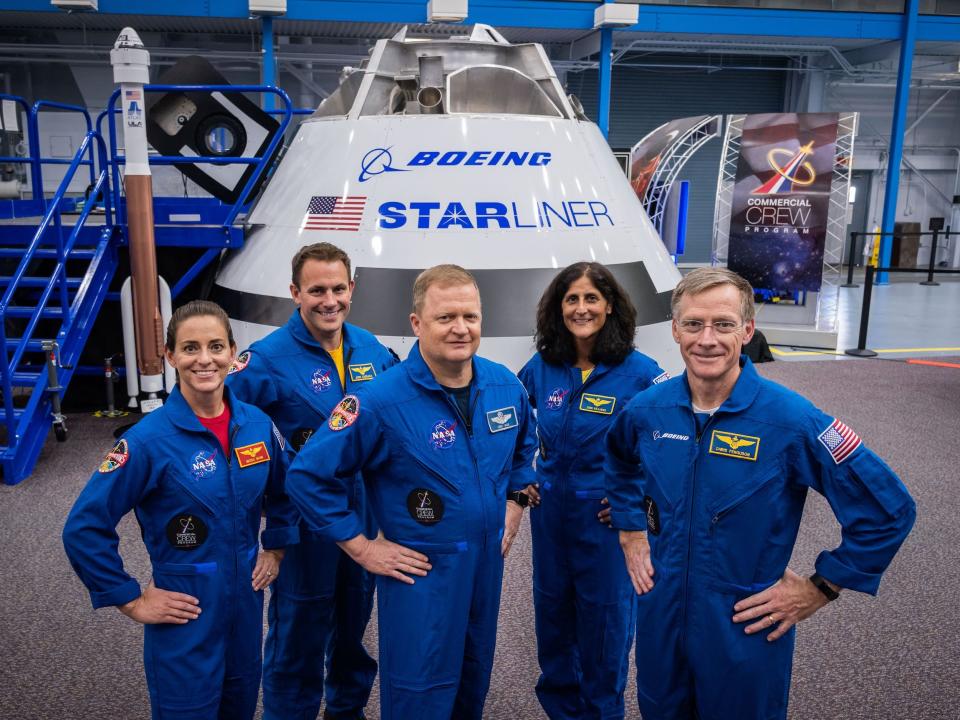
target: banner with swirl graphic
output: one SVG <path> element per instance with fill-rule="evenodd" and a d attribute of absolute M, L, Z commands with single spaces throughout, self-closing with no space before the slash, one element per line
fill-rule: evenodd
<path fill-rule="evenodd" d="M 839 113 L 777 113 L 746 115 L 744 122 L 732 204 L 727 262 L 729 268 L 742 275 L 757 289 L 775 291 L 818 291 L 821 286 L 824 250 L 837 139 Z"/>

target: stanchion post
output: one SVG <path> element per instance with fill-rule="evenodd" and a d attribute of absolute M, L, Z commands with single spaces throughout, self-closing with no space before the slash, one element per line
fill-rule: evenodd
<path fill-rule="evenodd" d="M 938 244 L 938 239 L 939 229 L 933 229 L 931 243 L 931 247 L 928 265 L 927 280 L 919 283 L 920 285 L 927 286 L 939 286 L 940 283 L 933 280 L 936 253 Z"/>
<path fill-rule="evenodd" d="M 845 349 L 845 354 L 857 357 L 876 357 L 877 353 L 866 348 L 866 343 L 871 299 L 874 280 L 875 268 L 869 265 L 866 269 L 865 283 L 862 301 L 861 320 L 860 324 L 858 344 L 856 348 Z"/>
<path fill-rule="evenodd" d="M 854 230 L 850 235 L 850 246 L 848 254 L 848 263 L 847 282 L 840 287 L 855 288 L 860 286 L 853 282 L 856 242 L 860 234 Z"/>

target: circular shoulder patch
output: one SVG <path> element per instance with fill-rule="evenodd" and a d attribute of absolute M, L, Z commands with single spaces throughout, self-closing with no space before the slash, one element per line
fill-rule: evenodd
<path fill-rule="evenodd" d="M 345 429 L 354 423 L 358 417 L 360 406 L 359 398 L 354 395 L 350 394 L 343 397 L 343 398 L 334 409 L 328 420 L 328 427 L 332 430 L 337 431 Z"/>
<path fill-rule="evenodd" d="M 125 439 L 120 439 L 110 452 L 109 451 L 97 470 L 101 473 L 107 473 L 115 471 L 124 465 L 128 460 L 130 455 L 128 443 Z"/>
<path fill-rule="evenodd" d="M 410 516 L 417 522 L 423 525 L 432 525 L 437 523 L 444 517 L 444 503 L 441 497 L 434 492 L 423 488 L 416 488 L 407 495 L 407 506 Z"/>
<path fill-rule="evenodd" d="M 166 527 L 166 537 L 173 548 L 186 551 L 195 549 L 204 543 L 208 535 L 208 527 L 198 516 L 182 514 L 174 517 L 169 521 Z"/>
<path fill-rule="evenodd" d="M 231 365 L 228 371 L 228 374 L 233 374 L 242 371 L 249 363 L 251 356 L 250 350 L 245 350 L 239 354 Z"/>

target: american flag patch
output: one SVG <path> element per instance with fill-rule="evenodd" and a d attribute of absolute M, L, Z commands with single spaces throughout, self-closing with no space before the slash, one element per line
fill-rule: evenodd
<path fill-rule="evenodd" d="M 840 464 L 860 446 L 861 440 L 855 432 L 838 419 L 834 419 L 833 423 L 829 426 L 819 435 L 818 439 L 831 455 L 836 464 Z"/>
<path fill-rule="evenodd" d="M 313 196 L 310 200 L 303 222 L 303 229 L 314 230 L 356 231 L 360 226 L 367 197 L 363 196 Z"/>

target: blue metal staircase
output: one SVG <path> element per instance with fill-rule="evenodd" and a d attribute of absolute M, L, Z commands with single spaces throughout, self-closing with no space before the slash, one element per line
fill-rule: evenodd
<path fill-rule="evenodd" d="M 118 152 L 116 121 L 118 90 L 94 124 L 85 108 L 41 100 L 30 107 L 22 97 L 0 94 L 0 99 L 16 103 L 28 114 L 29 157 L 1 157 L 0 163 L 25 163 L 30 170 L 31 197 L 0 201 L 0 389 L 2 400 L 0 423 L 0 470 L 4 484 L 15 485 L 30 475 L 52 425 L 59 439 L 66 438 L 59 407 L 104 300 L 118 300 L 119 293 L 107 292 L 118 265 L 118 249 L 126 244 L 126 203 L 122 191 L 121 172 L 126 158 Z M 228 205 L 211 198 L 154 198 L 155 239 L 157 246 L 207 248 L 176 282 L 170 292 L 174 299 L 227 248 L 241 248 L 245 237 L 237 218 L 248 208 L 243 201 L 265 171 L 293 116 L 310 114 L 313 110 L 294 110 L 288 95 L 278 88 L 265 86 L 186 86 L 146 85 L 145 92 L 191 90 L 271 93 L 281 99 L 281 126 L 261 158 L 230 157 L 219 162 L 257 165 L 236 204 Z M 42 157 L 40 150 L 38 114 L 45 108 L 82 114 L 88 131 L 72 160 Z M 67 165 L 67 171 L 52 199 L 45 199 L 42 176 L 43 165 Z M 90 173 L 86 203 L 66 195 L 78 172 Z M 150 164 L 166 165 L 196 162 L 189 157 L 153 156 Z M 78 216 L 71 226 L 64 225 L 67 213 Z M 197 218 L 188 224 L 176 220 L 186 215 Z M 103 121 L 108 123 L 105 143 Z"/>

